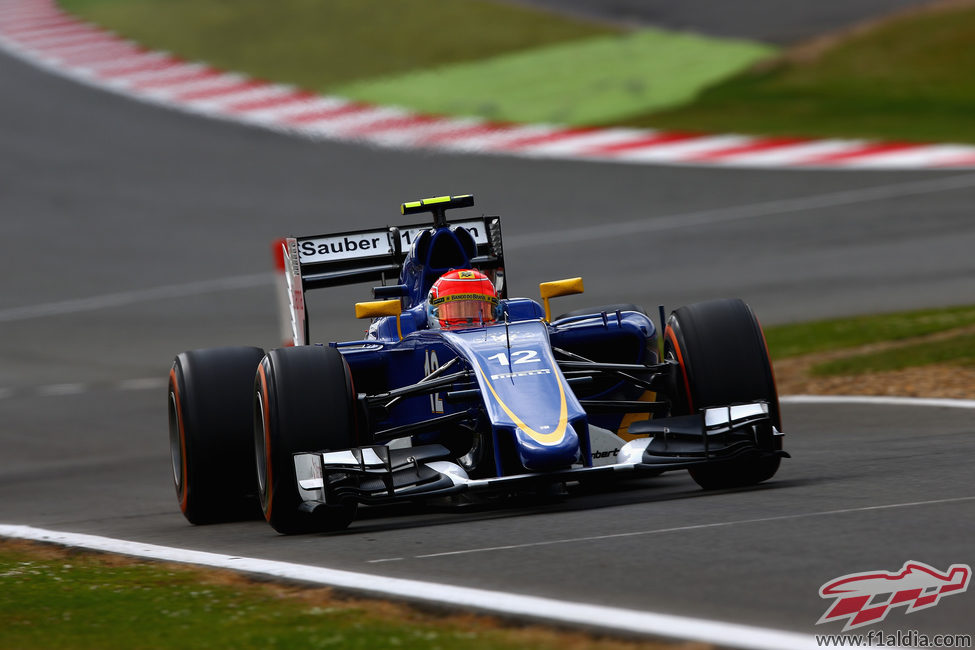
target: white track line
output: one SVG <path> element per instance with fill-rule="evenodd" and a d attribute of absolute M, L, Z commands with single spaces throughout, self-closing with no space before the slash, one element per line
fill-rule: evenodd
<path fill-rule="evenodd" d="M 118 390 L 126 391 L 153 390 L 164 388 L 168 383 L 168 379 L 161 377 L 155 377 L 151 378 L 142 378 L 123 380 L 118 382 L 116 386 Z"/>
<path fill-rule="evenodd" d="M 425 559 L 450 556 L 467 555 L 557 545 L 602 541 L 614 539 L 693 531 L 744 525 L 840 515 L 846 514 L 911 507 L 938 505 L 958 502 L 975 501 L 975 496 L 967 496 L 917 502 L 913 502 L 814 512 L 800 513 L 778 516 L 721 522 L 620 533 L 541 541 L 528 543 L 472 548 L 409 556 L 384 558 L 369 560 L 368 563 L 383 563 L 408 559 Z"/>
<path fill-rule="evenodd" d="M 700 226 L 791 213 L 806 210 L 830 208 L 887 199 L 964 189 L 975 187 L 975 174 L 968 174 L 889 185 L 875 186 L 817 195 L 668 215 L 631 221 L 579 227 L 518 235 L 505 242 L 506 249 L 512 250 L 563 243 L 573 243 Z M 264 273 L 136 290 L 42 304 L 0 309 L 0 323 L 26 320 L 33 318 L 90 311 L 142 302 L 269 285 L 275 281 L 276 274 Z M 342 125 L 347 127 L 351 123 L 337 118 L 321 128 L 335 129 Z M 319 105 L 328 110 L 337 106 L 331 101 Z M 371 112 L 366 118 L 358 117 L 351 120 L 375 119 Z"/>
<path fill-rule="evenodd" d="M 91 392 L 102 391 L 123 391 L 127 392 L 157 390 L 165 387 L 169 381 L 166 377 L 145 377 L 106 382 L 82 383 L 64 383 L 27 387 L 20 387 L 14 388 L 6 387 L 0 388 L 0 400 L 18 398 L 48 398 L 83 395 Z"/>
<path fill-rule="evenodd" d="M 47 530 L 25 526 L 0 524 L 0 536 L 43 542 L 152 559 L 226 569 L 307 583 L 319 584 L 376 596 L 400 598 L 416 602 L 434 603 L 460 609 L 472 609 L 493 614 L 553 622 L 612 632 L 620 632 L 670 639 L 689 640 L 751 650 L 811 650 L 818 647 L 814 636 L 751 626 L 552 599 L 414 580 L 394 578 L 314 566 L 188 550 L 96 536 Z"/>
<path fill-rule="evenodd" d="M 30 540 L 146 558 L 219 568 L 329 586 L 356 592 L 471 609 L 497 614 L 648 636 L 704 642 L 726 647 L 761 650 L 811 650 L 819 647 L 814 636 L 765 628 L 551 599 L 344 571 L 313 566 L 187 550 L 103 537 L 47 530 L 25 526 L 0 524 L 0 536 Z M 647 531 L 600 536 L 585 539 L 601 539 L 773 521 L 975 500 L 975 496 L 929 501 L 893 504 Z M 975 408 L 975 401 L 961 400 L 819 396 L 786 396 L 781 400 L 787 403 L 834 402 Z M 517 548 L 513 545 L 494 549 L 479 549 L 427 555 L 423 557 Z M 518 546 L 535 546 L 580 540 L 560 540 Z M 155 380 L 139 380 L 139 388 L 148 388 Z"/>
<path fill-rule="evenodd" d="M 42 317 L 84 312 L 127 305 L 135 303 L 200 295 L 220 291 L 247 289 L 262 286 L 270 286 L 278 276 L 272 272 L 162 286 L 152 288 L 106 294 L 98 296 L 4 309 L 0 310 L 0 322 L 13 322 Z"/>
<path fill-rule="evenodd" d="M 38 394 L 43 397 L 51 397 L 75 395 L 83 394 L 87 389 L 87 385 L 80 383 L 63 383 L 45 386 L 38 388 Z"/>
<path fill-rule="evenodd" d="M 975 174 L 968 174 L 889 185 L 875 186 L 816 195 L 769 201 L 739 206 L 724 207 L 701 211 L 646 218 L 625 222 L 608 223 L 527 234 L 512 238 L 511 243 L 505 242 L 505 249 L 516 249 L 567 243 L 588 242 L 592 240 L 633 236 L 638 234 L 701 226 L 768 216 L 785 214 L 807 210 L 832 208 L 874 201 L 970 188 L 975 187 Z"/>
<path fill-rule="evenodd" d="M 975 400 L 959 399 L 886 396 L 849 396 L 827 395 L 790 395 L 780 397 L 780 403 L 797 404 L 846 404 L 869 405 L 933 407 L 971 409 L 975 409 Z"/>

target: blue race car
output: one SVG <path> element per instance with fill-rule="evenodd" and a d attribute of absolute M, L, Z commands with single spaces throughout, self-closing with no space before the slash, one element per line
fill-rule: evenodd
<path fill-rule="evenodd" d="M 662 341 L 651 317 L 631 303 L 600 306 L 551 317 L 550 300 L 584 291 L 581 277 L 540 284 L 541 301 L 507 296 L 500 218 L 492 216 L 447 222 L 447 210 L 473 206 L 472 195 L 438 197 L 402 204 L 402 214 L 433 213 L 429 223 L 282 240 L 284 308 L 292 342 L 278 349 L 234 347 L 188 351 L 176 356 L 169 380 L 169 428 L 175 484 L 181 511 L 194 525 L 245 518 L 260 511 L 275 530 L 285 534 L 343 529 L 354 520 L 358 506 L 470 493 L 517 495 L 569 484 L 686 469 L 703 489 L 747 486 L 772 478 L 784 456 L 778 398 L 762 330 L 747 304 L 732 298 L 679 307 L 664 322 Z M 365 340 L 312 344 L 304 295 L 311 289 L 369 282 L 376 300 L 356 304 L 356 317 L 372 320 Z"/>

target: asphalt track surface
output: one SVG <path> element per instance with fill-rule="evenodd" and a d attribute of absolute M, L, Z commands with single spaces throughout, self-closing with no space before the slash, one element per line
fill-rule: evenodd
<path fill-rule="evenodd" d="M 712 0 L 561 0 L 509 0 L 515 3 L 535 6 L 626 26 L 650 26 L 695 32 L 712 36 L 752 39 L 782 45 L 789 45 L 892 13 L 930 4 L 932 0 L 859 0 L 855 2 L 794 0 L 739 0 L 733 3 L 723 3 Z"/>
<path fill-rule="evenodd" d="M 728 295 L 745 297 L 766 323 L 972 301 L 975 174 L 760 171 L 624 166 L 382 151 L 310 142 L 149 107 L 57 79 L 3 56 L 0 60 L 0 296 L 0 410 L 0 521 L 170 545 L 738 622 L 812 633 L 827 603 L 818 597 L 819 585 L 844 573 L 898 568 L 909 559 L 939 567 L 972 562 L 975 511 L 969 459 L 975 450 L 970 412 L 962 409 L 786 405 L 787 447 L 795 456 L 768 486 L 705 495 L 682 473 L 561 502 L 446 510 L 436 508 L 378 509 L 365 513 L 346 534 L 281 538 L 261 521 L 193 528 L 177 513 L 169 467 L 163 384 L 172 356 L 182 349 L 227 344 L 275 345 L 278 340 L 268 243 L 272 237 L 396 223 L 400 201 L 444 193 L 474 192 L 482 210 L 503 215 L 512 294 L 534 295 L 541 280 L 584 275 L 588 294 L 560 302 L 564 308 L 626 300 L 654 307 Z M 311 297 L 313 334 L 325 339 L 357 337 L 362 327 L 351 318 L 353 300 L 369 297 L 364 286 Z M 892 613 L 881 627 L 938 633 L 971 632 L 969 593 L 917 614 Z"/>

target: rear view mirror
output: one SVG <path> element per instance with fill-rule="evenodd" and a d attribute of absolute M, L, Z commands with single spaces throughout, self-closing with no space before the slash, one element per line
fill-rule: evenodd
<path fill-rule="evenodd" d="M 402 307 L 400 300 L 385 300 L 357 303 L 355 305 L 355 314 L 357 319 L 372 318 L 387 316 L 395 316 L 397 325 L 397 333 L 400 339 L 402 339 L 402 334 L 400 316 Z"/>
<path fill-rule="evenodd" d="M 546 321 L 551 321 L 551 313 L 549 301 L 550 298 L 568 295 L 580 294 L 584 292 L 583 279 L 579 277 L 542 283 L 539 286 L 541 297 L 543 300 Z"/>

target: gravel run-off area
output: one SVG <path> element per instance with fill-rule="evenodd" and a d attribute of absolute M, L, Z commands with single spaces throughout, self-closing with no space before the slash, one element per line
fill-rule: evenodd
<path fill-rule="evenodd" d="M 922 366 L 887 372 L 874 372 L 855 375 L 831 376 L 812 376 L 809 371 L 811 366 L 823 360 L 822 355 L 779 360 L 774 365 L 779 395 L 807 394 L 832 395 L 859 395 L 975 399 L 975 368 L 944 364 Z"/>

